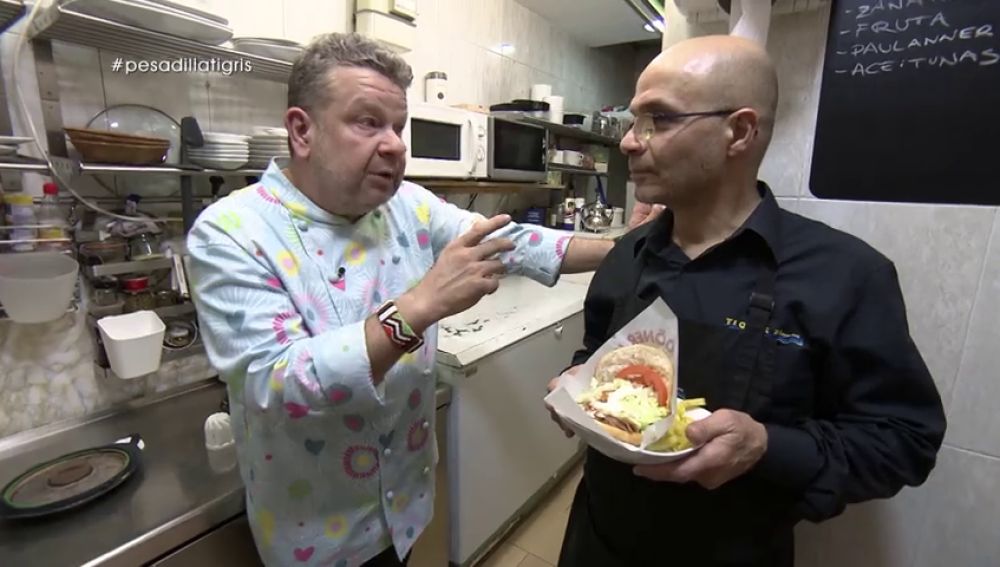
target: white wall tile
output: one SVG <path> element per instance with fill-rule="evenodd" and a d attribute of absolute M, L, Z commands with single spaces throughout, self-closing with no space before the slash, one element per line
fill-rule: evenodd
<path fill-rule="evenodd" d="M 227 18 L 234 33 L 234 37 L 282 38 L 285 30 L 284 19 L 285 12 L 282 0 L 214 0 L 218 6 L 215 13 Z"/>
<path fill-rule="evenodd" d="M 536 47 L 531 44 L 532 36 L 532 19 L 538 16 L 515 1 L 506 0 L 503 5 L 502 38 L 502 43 L 513 46 L 514 52 L 508 56 L 519 62 L 529 62 L 534 60 Z"/>
<path fill-rule="evenodd" d="M 474 6 L 473 13 L 469 21 L 473 31 L 471 42 L 486 49 L 497 49 L 503 38 L 504 12 L 505 0 L 478 0 L 474 2 L 469 2 L 469 6 Z"/>
<path fill-rule="evenodd" d="M 125 74 L 124 72 L 104 72 L 104 82 L 105 100 L 108 105 L 125 104 L 141 104 L 153 107 L 169 115 L 177 121 L 186 116 L 194 116 L 203 122 L 208 120 L 207 76 L 202 74 L 144 73 Z M 129 58 L 128 55 L 100 50 L 100 64 L 102 69 L 110 70 L 112 62 L 119 57 Z"/>
<path fill-rule="evenodd" d="M 444 16 L 439 4 L 448 0 L 419 0 L 417 3 L 417 17 L 415 21 L 418 36 L 425 33 L 439 33 L 445 27 L 440 23 Z"/>
<path fill-rule="evenodd" d="M 552 54 L 553 46 L 552 27 L 548 21 L 536 13 L 529 10 L 527 21 L 528 25 L 527 32 L 527 39 L 530 49 L 522 52 L 522 57 L 515 57 L 518 61 L 547 73 L 555 73 Z"/>
<path fill-rule="evenodd" d="M 342 33 L 353 31 L 353 3 L 346 0 L 281 0 L 283 7 L 283 38 L 307 45 L 315 35 L 338 32 Z"/>
<path fill-rule="evenodd" d="M 928 501 L 925 527 L 920 535 L 914 567 L 966 566 L 971 567 L 991 567 L 996 565 L 1000 556 L 1000 538 L 997 533 L 1000 522 L 1000 460 L 945 446 L 940 454 L 936 471 L 928 483 Z"/>
<path fill-rule="evenodd" d="M 504 101 L 507 88 L 506 84 L 510 79 L 505 74 L 513 64 L 512 61 L 492 51 L 487 51 L 482 54 L 482 91 L 481 95 L 483 103 L 489 105 Z"/>
<path fill-rule="evenodd" d="M 910 567 L 913 562 L 926 517 L 928 493 L 926 487 L 906 488 L 893 498 L 849 506 L 841 516 L 819 524 L 801 523 L 796 530 L 796 566 L 833 567 L 853 566 L 860 567 Z"/>
<path fill-rule="evenodd" d="M 250 134 L 254 126 L 284 126 L 284 114 L 287 107 L 287 86 L 283 83 L 234 76 L 230 77 L 219 76 L 210 78 L 208 83 L 209 105 L 211 109 L 211 131 Z M 252 93 L 252 102 L 248 98 L 248 93 Z"/>
<path fill-rule="evenodd" d="M 1000 415 L 997 411 L 995 402 L 1000 398 L 1000 346 L 1000 327 L 996 324 L 1000 317 L 1000 209 L 997 209 L 991 238 L 983 272 L 976 295 L 953 401 L 949 409 L 949 427 L 945 441 L 960 447 L 1000 457 Z"/>
<path fill-rule="evenodd" d="M 768 42 L 768 50 L 774 59 L 779 81 L 779 103 L 775 128 L 770 148 L 761 167 L 760 177 L 769 183 L 777 195 L 798 196 L 808 182 L 819 92 L 817 76 L 821 75 L 825 34 L 828 20 L 828 10 L 822 10 L 785 16 L 774 20 Z"/>
<path fill-rule="evenodd" d="M 30 136 L 26 122 L 22 118 L 22 114 L 15 98 L 14 62 L 18 43 L 23 37 L 19 34 L 9 31 L 0 36 L 0 56 L 2 56 L 3 77 L 13 135 Z M 39 134 L 43 138 L 39 141 L 45 146 L 44 133 L 45 132 L 33 57 L 30 43 L 26 43 L 20 53 L 16 82 L 20 87 L 23 94 L 22 102 L 26 109 Z"/>
<path fill-rule="evenodd" d="M 58 66 L 58 79 L 62 117 L 64 126 L 84 127 L 89 120 L 106 107 L 103 79 L 104 73 L 111 73 L 110 69 L 101 67 L 100 55 L 97 49 L 58 42 L 53 42 L 53 58 Z"/>
<path fill-rule="evenodd" d="M 499 101 L 507 101 L 519 98 L 527 98 L 530 92 L 532 69 L 521 63 L 504 57 L 504 59 Z"/>
<path fill-rule="evenodd" d="M 803 199 L 800 203 L 800 213 L 859 237 L 890 258 L 896 265 L 906 303 L 911 333 L 931 372 L 947 405 L 957 373 L 969 318 L 994 216 L 994 210 L 978 207 L 950 207 L 897 204 L 826 201 Z"/>

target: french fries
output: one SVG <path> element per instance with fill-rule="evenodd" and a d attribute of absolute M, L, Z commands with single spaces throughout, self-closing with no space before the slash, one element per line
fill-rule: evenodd
<path fill-rule="evenodd" d="M 676 416 L 670 428 L 664 437 L 647 447 L 648 450 L 666 452 L 676 452 L 691 448 L 693 446 L 686 436 L 685 431 L 687 426 L 695 420 L 687 414 L 687 410 L 690 409 L 705 406 L 706 402 L 704 398 L 694 398 L 696 399 L 678 400 L 676 408 Z"/>

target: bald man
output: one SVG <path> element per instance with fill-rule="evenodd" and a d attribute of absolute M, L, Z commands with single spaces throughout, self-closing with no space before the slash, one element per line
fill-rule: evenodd
<path fill-rule="evenodd" d="M 778 95 L 776 73 L 764 50 L 750 42 L 730 37 L 707 37 L 682 42 L 660 54 L 640 75 L 631 107 L 636 122 L 620 144 L 628 159 L 639 202 L 667 207 L 665 213 L 621 239 L 595 275 L 585 305 L 585 345 L 573 358 L 578 365 L 654 300 L 661 297 L 678 316 L 680 337 L 678 380 L 684 397 L 705 397 L 713 415 L 687 428 L 687 437 L 701 448 L 686 459 L 665 465 L 631 467 L 588 449 L 583 479 L 574 498 L 559 567 L 638 567 L 671 565 L 783 567 L 793 565 L 793 526 L 802 519 L 821 521 L 841 513 L 847 504 L 892 496 L 905 485 L 920 485 L 932 469 L 946 426 L 937 388 L 908 333 L 904 304 L 893 263 L 861 240 L 779 208 L 768 186 L 756 178 L 772 134 Z"/>

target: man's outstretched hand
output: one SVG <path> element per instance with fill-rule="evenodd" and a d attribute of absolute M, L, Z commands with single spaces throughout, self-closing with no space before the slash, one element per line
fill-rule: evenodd
<path fill-rule="evenodd" d="M 657 204 L 649 204 L 640 202 L 636 202 L 628 223 L 628 229 L 631 230 L 652 221 L 660 215 L 666 209 L 665 205 Z"/>

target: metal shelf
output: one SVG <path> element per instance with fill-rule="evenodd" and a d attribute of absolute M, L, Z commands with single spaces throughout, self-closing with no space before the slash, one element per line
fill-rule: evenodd
<path fill-rule="evenodd" d="M 53 24 L 38 36 L 43 39 L 69 42 L 96 48 L 105 49 L 135 57 L 153 59 L 184 57 L 203 59 L 215 58 L 234 61 L 242 59 L 249 62 L 253 69 L 239 76 L 258 78 L 280 82 L 286 82 L 292 67 L 291 63 L 241 52 L 218 46 L 205 44 L 183 38 L 82 14 L 71 12 L 71 3 L 69 8 L 60 8 L 60 15 Z"/>
<path fill-rule="evenodd" d="M 188 346 L 181 349 L 172 349 L 163 347 L 162 352 L 160 369 L 164 364 L 178 360 L 188 358 L 193 356 L 206 354 L 206 348 L 200 336 L 195 342 Z M 101 350 L 100 356 L 101 360 L 94 362 L 93 367 L 97 376 L 103 376 L 104 379 L 119 378 L 109 366 L 104 366 L 107 362 L 107 357 L 103 350 L 103 343 L 98 343 Z M 145 379 L 145 377 L 141 377 L 138 379 Z"/>
<path fill-rule="evenodd" d="M 453 180 L 412 179 L 411 181 L 437 193 L 453 193 L 457 194 L 470 193 L 505 193 L 540 190 L 564 190 L 566 186 L 535 183 L 466 181 Z"/>
<path fill-rule="evenodd" d="M 576 174 L 600 176 L 608 176 L 607 172 L 597 171 L 596 169 L 580 167 L 556 163 L 548 163 L 548 170 L 566 172 Z"/>
<path fill-rule="evenodd" d="M 525 123 L 540 126 L 557 136 L 610 147 L 618 147 L 620 143 L 620 139 L 610 137 L 598 134 L 585 130 L 530 117 L 521 117 L 516 120 Z"/>
<path fill-rule="evenodd" d="M 105 164 L 86 163 L 79 164 L 81 174 L 95 175 L 100 174 L 171 174 L 189 176 L 217 176 L 232 175 L 237 176 L 262 175 L 265 170 L 261 169 L 241 169 L 231 170 L 203 169 L 196 166 L 190 168 L 167 165 L 157 166 L 140 166 Z"/>
<path fill-rule="evenodd" d="M 81 163 L 74 166 L 74 170 L 78 170 L 80 174 L 89 175 L 112 174 L 169 174 L 183 176 L 261 176 L 265 170 L 247 168 L 232 170 L 204 169 L 197 166 L 187 167 L 181 167 L 170 165 L 150 166 L 121 165 L 93 163 Z M 44 161 L 24 157 L 14 161 L 0 161 L 0 171 L 14 171 L 48 173 L 50 168 Z"/>
<path fill-rule="evenodd" d="M 15 160 L 5 159 L 0 162 L 0 171 L 11 171 L 32 172 L 49 173 L 49 166 L 43 161 L 32 158 L 18 156 Z"/>
<path fill-rule="evenodd" d="M 19 0 L 2 0 L 0 3 L 0 33 L 7 30 L 13 24 L 24 14 L 25 10 L 23 3 Z"/>
<path fill-rule="evenodd" d="M 108 263 L 85 267 L 85 272 L 92 278 L 96 278 L 131 273 L 142 273 L 156 270 L 173 268 L 173 261 L 169 258 L 156 258 L 154 259 L 126 262 Z"/>

